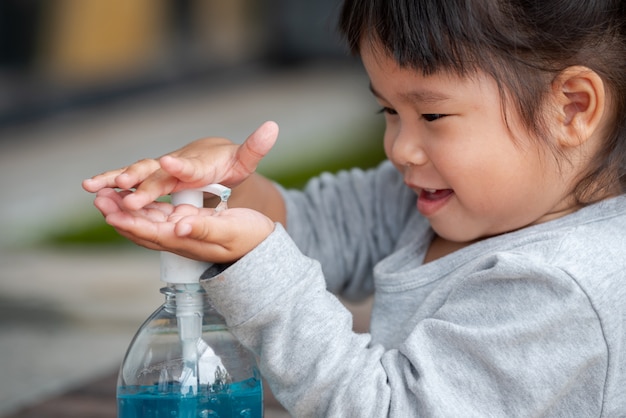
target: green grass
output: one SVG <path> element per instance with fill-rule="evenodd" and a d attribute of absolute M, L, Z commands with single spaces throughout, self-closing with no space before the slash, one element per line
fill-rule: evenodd
<path fill-rule="evenodd" d="M 297 164 L 297 169 L 283 169 L 272 167 L 260 172 L 287 188 L 302 188 L 309 179 L 323 172 L 335 172 L 354 167 L 367 168 L 375 166 L 385 158 L 382 146 L 382 124 L 376 124 L 364 130 L 367 134 L 351 132 L 342 136 L 338 135 L 337 142 L 346 141 L 360 144 L 344 155 L 325 156 L 323 161 L 317 160 Z M 42 239 L 43 246 L 110 246 L 131 245 L 129 241 L 120 235 L 100 217 L 96 216 L 94 209 L 94 215 L 81 222 L 72 222 L 72 228 L 60 228 L 57 232 L 53 229 Z M 358 135 L 358 141 L 353 137 Z"/>

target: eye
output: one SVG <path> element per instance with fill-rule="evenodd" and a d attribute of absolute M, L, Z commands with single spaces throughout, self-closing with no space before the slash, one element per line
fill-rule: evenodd
<path fill-rule="evenodd" d="M 444 114 L 423 114 L 422 116 L 426 121 L 431 122 L 435 121 L 446 116 L 448 116 Z"/>
<path fill-rule="evenodd" d="M 394 109 L 387 107 L 383 107 L 376 113 L 382 114 L 397 115 L 397 113 Z"/>

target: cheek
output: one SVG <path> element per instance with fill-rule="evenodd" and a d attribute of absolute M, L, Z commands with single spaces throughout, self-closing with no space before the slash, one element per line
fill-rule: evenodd
<path fill-rule="evenodd" d="M 525 161 L 517 158 L 509 158 L 505 155 L 486 154 L 481 157 L 468 158 L 465 163 L 456 167 L 455 182 L 458 186 L 456 190 L 462 203 L 472 210 L 479 214 L 489 214 L 496 217 L 503 213 L 512 214 L 519 210 L 526 211 L 526 205 L 537 192 L 537 179 L 541 178 L 532 164 L 524 164 Z"/>
<path fill-rule="evenodd" d="M 383 143 L 384 151 L 387 157 L 390 161 L 392 156 L 391 152 L 392 150 L 395 137 L 396 136 L 392 127 L 387 123 L 386 122 L 383 138 Z"/>

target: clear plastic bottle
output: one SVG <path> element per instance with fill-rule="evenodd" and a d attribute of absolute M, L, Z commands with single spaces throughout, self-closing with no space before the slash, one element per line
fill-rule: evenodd
<path fill-rule="evenodd" d="M 188 379 L 181 341 L 176 313 L 177 300 L 186 296 L 172 285 L 161 290 L 165 297 L 165 303 L 149 317 L 136 334 L 129 347 L 119 373 L 117 390 L 118 418 L 176 417 L 181 418 L 246 417 L 263 417 L 263 408 L 261 379 L 253 355 L 237 341 L 227 328 L 223 317 L 212 308 L 201 286 L 197 290 L 203 303 L 202 332 L 198 343 L 197 382 L 194 390 L 184 384 Z"/>

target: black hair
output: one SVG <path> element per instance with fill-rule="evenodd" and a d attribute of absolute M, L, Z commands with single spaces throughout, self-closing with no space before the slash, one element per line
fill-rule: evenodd
<path fill-rule="evenodd" d="M 626 186 L 626 0 L 344 0 L 339 22 L 339 28 L 353 53 L 358 55 L 362 42 L 376 42 L 402 67 L 414 69 L 428 75 L 438 72 L 451 72 L 465 77 L 480 69 L 493 77 L 498 84 L 503 99 L 509 93 L 525 125 L 539 138 L 547 135 L 546 123 L 540 110 L 555 78 L 566 68 L 577 65 L 588 67 L 602 77 L 613 105 L 612 124 L 603 148 L 574 192 L 580 204 L 591 202 L 609 194 L 623 194 Z"/>

